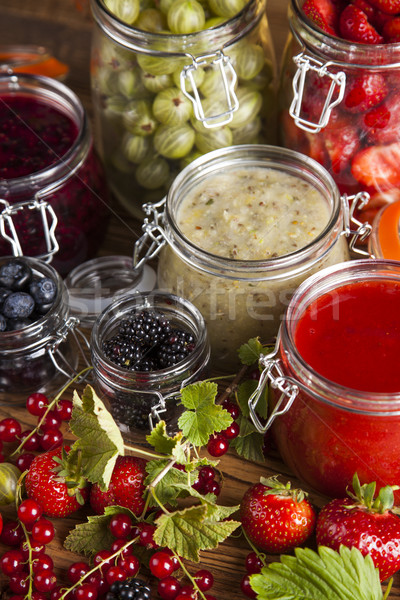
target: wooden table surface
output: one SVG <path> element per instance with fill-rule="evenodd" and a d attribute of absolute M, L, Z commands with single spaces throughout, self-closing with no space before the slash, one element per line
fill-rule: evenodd
<path fill-rule="evenodd" d="M 44 45 L 60 60 L 68 64 L 71 70 L 65 83 L 76 92 L 91 116 L 89 72 L 90 43 L 92 22 L 87 0 L 0 0 L 0 44 L 19 44 L 24 43 Z M 244 598 L 240 588 L 240 580 L 245 573 L 244 562 L 249 549 L 243 537 L 235 536 L 217 550 L 202 553 L 202 566 L 212 571 L 216 580 L 211 593 L 219 600 Z M 273 452 L 265 464 L 250 463 L 230 452 L 221 459 L 221 467 L 225 477 L 221 499 L 222 503 L 238 504 L 248 486 L 258 481 L 259 477 L 279 473 L 291 479 L 294 485 L 300 485 Z M 107 236 L 101 250 L 101 254 L 131 254 L 134 240 L 141 227 L 117 205 L 114 211 Z M 278 63 L 281 55 L 288 29 L 286 19 L 286 0 L 268 0 L 267 11 Z M 62 549 L 62 541 L 70 527 L 81 519 L 79 513 L 67 520 L 54 520 L 57 536 L 50 546 L 50 551 L 61 577 L 71 562 L 78 560 L 77 556 Z M 0 419 L 13 413 L 26 428 L 33 425 L 26 410 L 15 408 L 11 404 L 5 408 L 0 407 Z M 308 489 L 312 503 L 319 507 L 329 500 Z M 396 575 L 390 598 L 400 598 L 400 575 Z M 5 586 L 4 577 L 0 582 L 1 589 Z M 0 545 L 0 554 L 5 550 Z M 277 559 L 271 556 L 270 560 Z"/>

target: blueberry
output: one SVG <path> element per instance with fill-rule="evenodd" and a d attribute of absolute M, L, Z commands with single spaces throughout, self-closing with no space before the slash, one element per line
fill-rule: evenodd
<path fill-rule="evenodd" d="M 7 325 L 7 321 L 5 317 L 4 316 L 0 314 L 0 332 L 2 332 L 6 331 Z"/>
<path fill-rule="evenodd" d="M 5 299 L 11 294 L 11 290 L 4 287 L 0 287 L 0 309 L 3 304 Z"/>
<path fill-rule="evenodd" d="M 32 324 L 33 320 L 31 319 L 25 318 L 27 319 L 8 319 L 7 324 L 7 331 L 17 331 L 27 327 Z"/>
<path fill-rule="evenodd" d="M 23 259 L 12 259 L 0 267 L 0 286 L 7 288 L 14 291 L 19 291 L 23 289 L 28 285 L 32 278 L 32 271 L 28 264 Z"/>
<path fill-rule="evenodd" d="M 37 278 L 35 277 L 30 284 L 29 288 L 29 292 L 32 296 L 38 305 L 48 305 L 53 303 L 56 297 L 57 292 L 57 288 L 56 284 L 52 279 L 47 277 Z"/>
<path fill-rule="evenodd" d="M 31 315 L 35 307 L 35 303 L 33 298 L 31 295 L 24 292 L 14 292 L 8 296 L 5 300 L 3 305 L 2 312 L 5 317 L 9 319 L 16 319 L 21 320 L 25 319 Z"/>

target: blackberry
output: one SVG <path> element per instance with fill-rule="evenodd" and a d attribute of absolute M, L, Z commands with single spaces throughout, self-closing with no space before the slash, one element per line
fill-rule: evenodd
<path fill-rule="evenodd" d="M 150 588 L 143 580 L 136 578 L 130 578 L 123 581 L 116 581 L 111 585 L 110 590 L 105 596 L 105 600 L 151 600 L 151 592 Z"/>
<path fill-rule="evenodd" d="M 115 364 L 123 368 L 135 371 L 151 372 L 173 366 L 185 359 L 195 348 L 196 340 L 191 333 L 173 327 L 169 321 L 164 315 L 146 310 L 142 310 L 138 313 L 132 312 L 120 322 L 117 334 L 104 342 L 102 348 L 105 355 Z"/>

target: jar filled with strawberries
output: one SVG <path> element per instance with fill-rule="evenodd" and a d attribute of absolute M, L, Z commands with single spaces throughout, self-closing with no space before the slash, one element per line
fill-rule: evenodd
<path fill-rule="evenodd" d="M 285 146 L 299 151 L 317 160 L 330 172 L 342 193 L 354 194 L 362 190 L 370 193 L 369 212 L 400 198 L 400 1 L 394 0 L 291 0 L 289 8 L 290 33 L 283 58 L 279 97 L 280 109 L 280 142 Z"/>

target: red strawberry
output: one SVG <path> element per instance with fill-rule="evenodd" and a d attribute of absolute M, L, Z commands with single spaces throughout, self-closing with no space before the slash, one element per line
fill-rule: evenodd
<path fill-rule="evenodd" d="M 316 531 L 317 545 L 326 546 L 338 551 L 341 544 L 350 548 L 356 546 L 364 556 L 370 554 L 375 566 L 379 569 L 381 582 L 385 580 L 400 568 L 400 518 L 393 513 L 393 490 L 399 486 L 387 486 L 380 489 L 378 497 L 374 499 L 376 483 L 361 485 L 356 474 L 353 479 L 354 494 L 350 493 L 351 497 L 333 500 L 322 509 L 318 517 Z"/>
<path fill-rule="evenodd" d="M 336 35 L 338 20 L 338 11 L 334 3 L 330 0 L 305 0 L 302 8 L 305 15 L 324 31 L 332 35 Z"/>
<path fill-rule="evenodd" d="M 387 20 L 383 26 L 382 32 L 386 43 L 395 43 L 400 41 L 400 17 L 394 17 Z"/>
<path fill-rule="evenodd" d="M 334 174 L 339 174 L 346 170 L 349 170 L 353 157 L 358 150 L 360 145 L 360 139 L 359 134 L 355 127 L 351 118 L 336 113 L 331 116 L 329 124 L 323 131 L 325 146 L 331 161 L 331 169 Z"/>
<path fill-rule="evenodd" d="M 371 5 L 376 8 L 385 13 L 390 15 L 394 15 L 400 12 L 400 0 L 368 0 Z"/>
<path fill-rule="evenodd" d="M 25 480 L 25 486 L 28 497 L 33 499 L 41 505 L 45 514 L 51 517 L 64 517 L 76 511 L 87 499 L 89 495 L 89 488 L 86 481 L 77 473 L 72 473 L 67 476 L 57 474 L 64 470 L 63 466 L 66 455 L 66 449 L 58 448 L 36 456 L 33 461 L 27 473 Z"/>
<path fill-rule="evenodd" d="M 349 4 L 342 12 L 340 16 L 339 27 L 341 36 L 345 39 L 351 41 L 366 44 L 379 44 L 383 43 L 383 38 L 368 20 L 365 12 L 356 6 Z"/>
<path fill-rule="evenodd" d="M 388 91 L 385 78 L 382 74 L 365 72 L 362 74 L 352 78 L 349 77 L 346 83 L 346 89 L 343 103 L 349 113 L 359 113 L 364 112 L 373 107 L 381 103 L 387 95 Z"/>
<path fill-rule="evenodd" d="M 399 139 L 400 123 L 400 95 L 396 92 L 388 97 L 385 102 L 366 113 L 363 120 L 363 126 L 368 134 L 368 139 L 377 144 L 391 144 Z"/>
<path fill-rule="evenodd" d="M 96 483 L 92 487 L 90 497 L 90 503 L 94 511 L 99 514 L 103 513 L 106 506 L 116 505 L 128 508 L 138 517 L 143 511 L 145 504 L 143 497 L 143 493 L 145 489 L 144 483 L 147 473 L 145 468 L 147 461 L 143 459 L 130 456 L 118 456 L 114 467 L 109 486 L 107 491 L 103 492 Z"/>
<path fill-rule="evenodd" d="M 311 534 L 314 528 L 316 519 L 315 511 L 302 490 L 292 490 L 289 482 L 285 485 L 279 482 L 275 476 L 268 479 L 261 478 L 260 483 L 251 486 L 245 493 L 240 506 L 240 516 L 243 528 L 250 541 L 263 551 L 270 553 L 282 553 L 302 544 Z"/>
<path fill-rule="evenodd" d="M 356 180 L 364 186 L 372 187 L 377 191 L 393 188 L 400 185 L 400 143 L 398 142 L 385 146 L 373 146 L 364 149 L 357 153 L 354 158 L 351 169 L 353 175 Z"/>

